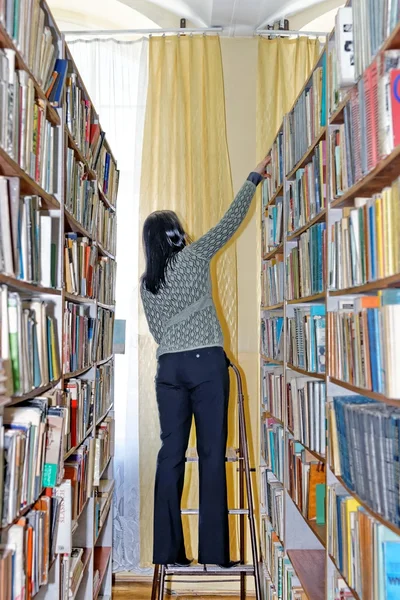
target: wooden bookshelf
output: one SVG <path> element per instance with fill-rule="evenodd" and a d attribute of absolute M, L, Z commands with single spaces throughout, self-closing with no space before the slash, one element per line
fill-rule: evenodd
<path fill-rule="evenodd" d="M 284 253 L 283 252 L 283 243 L 282 243 L 271 251 L 263 256 L 263 260 L 268 260 L 272 259 L 275 255 Z"/>
<path fill-rule="evenodd" d="M 325 138 L 326 134 L 326 127 L 322 127 L 320 133 L 316 137 L 305 153 L 290 172 L 286 176 L 286 180 L 294 179 L 296 173 L 299 169 L 304 167 L 310 160 L 314 151 L 320 142 Z"/>
<path fill-rule="evenodd" d="M 338 379 L 334 377 L 330 377 L 330 382 L 334 384 L 344 388 L 356 394 L 360 395 L 365 396 L 374 400 L 396 407 L 400 407 L 400 399 L 391 399 L 382 394 L 374 392 L 371 390 L 355 386 L 344 381 Z"/>
<path fill-rule="evenodd" d="M 286 364 L 287 368 L 298 373 L 307 377 L 311 377 L 316 379 L 325 380 L 326 378 L 326 374 L 322 373 L 311 372 L 301 368 L 289 363 Z"/>
<path fill-rule="evenodd" d="M 261 306 L 261 310 L 262 312 L 274 310 L 283 309 L 284 305 L 284 303 L 283 302 L 270 306 Z"/>
<path fill-rule="evenodd" d="M 325 597 L 325 585 L 326 577 L 325 552 L 321 550 L 289 550 L 288 555 L 307 596 L 308 600 L 320 600 Z"/>
<path fill-rule="evenodd" d="M 300 297 L 301 298 L 287 300 L 287 304 L 303 304 L 308 303 L 319 302 L 324 303 L 326 297 L 326 293 L 322 291 L 322 293 L 311 295 L 312 296 Z"/>
<path fill-rule="evenodd" d="M 99 256 L 107 256 L 110 262 L 116 257 L 96 240 L 99 218 L 89 225 L 90 232 L 67 210 L 67 155 L 72 155 L 83 165 L 84 179 L 94 182 L 90 191 L 99 197 L 93 199 L 116 214 L 116 190 L 110 187 L 108 198 L 102 191 L 98 176 L 104 177 L 100 170 L 95 170 L 95 155 L 87 140 L 78 145 L 71 131 L 82 132 L 82 124 L 72 119 L 87 119 L 90 111 L 90 121 L 85 122 L 85 131 L 98 123 L 102 133 L 100 120 L 66 43 L 56 24 L 45 0 L 38 3 L 44 22 L 49 29 L 57 58 L 68 61 L 69 74 L 74 71 L 82 99 L 90 103 L 91 110 L 69 119 L 70 131 L 67 124 L 66 82 L 57 109 L 46 99 L 46 90 L 39 83 L 40 78 L 47 79 L 47 74 L 40 74 L 40 66 L 35 59 L 37 44 L 28 47 L 23 40 L 13 41 L 3 26 L 5 5 L 0 10 L 0 48 L 12 50 L 11 57 L 15 54 L 15 68 L 24 71 L 30 80 L 32 95 L 28 102 L 38 102 L 40 114 L 45 116 L 49 136 L 54 134 L 54 145 L 46 145 L 45 163 L 25 168 L 25 140 L 15 159 L 0 147 L 0 175 L 19 179 L 20 196 L 39 197 L 40 201 L 29 205 L 29 210 L 35 211 L 35 228 L 41 227 L 42 211 L 44 226 L 52 225 L 45 233 L 49 248 L 43 246 L 39 236 L 37 249 L 27 243 L 25 249 L 15 244 L 8 253 L 15 267 L 0 275 L 0 282 L 7 312 L 14 305 L 24 318 L 17 319 L 16 347 L 10 353 L 12 369 L 4 368 L 5 359 L 0 358 L 0 379 L 3 383 L 5 373 L 11 380 L 7 397 L 0 394 L 0 435 L 8 428 L 6 417 L 9 406 L 22 414 L 30 400 L 48 397 L 48 408 L 42 401 L 35 403 L 35 409 L 39 411 L 45 437 L 51 422 L 47 420 L 47 412 L 58 418 L 59 427 L 69 433 L 59 451 L 61 459 L 57 465 L 57 475 L 51 487 L 43 488 L 48 482 L 45 466 L 45 454 L 37 457 L 38 464 L 32 464 L 37 481 L 26 498 L 16 498 L 16 503 L 8 505 L 7 520 L 16 526 L 20 517 L 41 509 L 43 496 L 63 495 L 65 507 L 73 503 L 73 495 L 62 478 L 69 476 L 64 461 L 76 466 L 76 452 L 85 457 L 87 469 L 80 471 L 80 478 L 76 485 L 83 486 L 79 513 L 75 522 L 69 521 L 67 508 L 62 523 L 62 549 L 55 546 L 55 553 L 50 556 L 48 583 L 40 587 L 36 596 L 37 600 L 97 598 L 101 590 L 112 597 L 112 548 L 113 506 L 111 493 L 106 513 L 102 517 L 102 527 L 98 536 L 94 536 L 95 500 L 96 491 L 91 480 L 92 466 L 97 479 L 105 474 L 113 480 L 114 435 L 113 430 L 113 353 L 98 362 L 92 358 L 99 355 L 98 347 L 94 346 L 87 358 L 87 366 L 72 372 L 66 372 L 65 348 L 74 356 L 76 347 L 67 348 L 68 334 L 81 335 L 85 328 L 68 331 L 69 324 L 64 317 L 64 310 L 69 302 L 77 306 L 79 319 L 92 319 L 92 328 L 101 327 L 96 308 L 102 308 L 114 315 L 115 307 L 100 302 L 99 297 L 89 298 L 67 292 L 63 282 L 65 233 L 73 232 L 97 244 Z M 73 548 L 83 548 L 82 572 L 72 593 L 65 595 L 61 590 L 69 587 L 68 558 Z M 100 429 L 108 431 L 109 444 L 104 447 L 110 454 L 100 456 L 101 463 L 106 465 L 100 474 L 94 469 L 96 448 L 95 439 Z M 76 407 L 67 402 L 68 386 L 76 386 L 70 379 L 81 379 L 85 395 L 77 396 Z M 50 549 L 50 528 L 44 525 L 33 534 L 38 536 L 38 547 Z M 35 574 L 36 570 L 27 548 L 21 547 L 21 562 Z M 57 281 L 58 288 L 46 287 L 17 278 L 19 272 L 33 281 Z M 76 214 L 83 213 L 79 193 L 69 202 Z M 6 455 L 7 448 L 0 448 L 0 460 L 10 470 L 12 466 Z M 11 525 L 2 527 L 0 522 L 1 543 L 9 543 L 7 538 Z M 110 383 L 99 389 L 98 367 Z M 93 590 L 93 576 L 96 568 L 101 569 L 98 587 Z M 105 136 L 103 144 L 117 169 L 117 164 Z M 44 381 L 54 379 L 46 385 L 29 389 L 33 382 Z M 2 95 L 2 108 L 8 111 L 8 95 Z M 76 410 L 76 430 L 72 432 L 72 410 Z M 87 347 L 88 340 L 79 338 L 79 348 Z M 0 583 L 0 598 L 4 596 L 3 577 Z M 80 357 L 77 362 L 74 357 L 70 364 L 85 364 Z M 57 369 L 57 361 L 60 368 L 60 377 L 54 380 Z M 32 128 L 37 127 L 38 119 L 32 117 Z M 33 326 L 36 333 L 36 347 L 33 347 Z M 13 389 L 30 392 L 13 395 Z M 9 226 L 16 224 L 11 213 Z M 47 37 L 43 36 L 38 38 L 45 45 Z M 49 268 L 50 272 L 42 274 L 42 268 Z M 26 224 L 27 229 L 33 226 L 33 217 L 31 222 Z M 51 260 L 43 256 L 48 251 L 51 255 Z M 15 130 L 15 136 L 23 136 L 19 130 Z M 24 222 L 19 213 L 17 223 Z M 35 310 L 42 311 L 38 319 Z M 21 6 L 15 2 L 15 11 Z M 54 173 L 45 170 L 54 167 Z M 14 304 L 9 303 L 10 293 Z M 27 173 L 34 173 L 35 180 Z M 48 194 L 47 189 L 57 191 Z M 10 276 L 11 271 L 15 273 L 17 277 Z M 72 439 L 75 446 L 69 448 Z M 31 27 L 31 18 L 26 25 Z M 54 66 L 49 64 L 49 73 Z M 38 555 L 35 564 L 40 564 Z M 2 325 L 10 320 L 5 318 Z"/>
<path fill-rule="evenodd" d="M 278 198 L 282 196 L 283 192 L 283 184 L 280 184 L 275 192 L 269 201 L 266 208 L 275 204 L 277 199 Z"/>
<path fill-rule="evenodd" d="M 326 216 L 326 209 L 323 209 L 305 225 L 300 228 L 296 231 L 291 233 L 287 236 L 287 240 L 288 242 L 293 241 L 295 241 L 300 235 L 306 231 L 315 224 L 324 221 Z"/>

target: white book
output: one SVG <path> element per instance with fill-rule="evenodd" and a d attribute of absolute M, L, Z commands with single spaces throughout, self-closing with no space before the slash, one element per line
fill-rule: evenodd
<path fill-rule="evenodd" d="M 7 178 L 3 177 L 0 177 L 0 241 L 2 248 L 2 253 L 4 265 L 4 271 L 6 275 L 14 276 L 13 253 L 11 230 L 11 223 L 9 203 L 8 185 Z"/>
<path fill-rule="evenodd" d="M 23 600 L 25 597 L 25 585 L 24 554 L 25 530 L 23 526 L 15 524 L 7 531 L 7 545 L 13 548 L 15 553 L 14 564 L 13 591 L 13 598 L 16 600 Z"/>
<path fill-rule="evenodd" d="M 70 554 L 72 550 L 72 489 L 71 480 L 64 480 L 61 484 L 54 489 L 56 497 L 61 498 L 61 502 L 57 535 L 56 548 L 56 553 L 61 554 Z"/>
<path fill-rule="evenodd" d="M 336 51 L 338 70 L 338 83 L 339 87 L 345 87 L 353 85 L 355 81 L 354 54 L 353 29 L 353 12 L 351 7 L 343 7 L 338 10 L 336 17 L 335 35 L 336 37 Z"/>
<path fill-rule="evenodd" d="M 40 230 L 41 234 L 40 245 L 40 268 L 41 278 L 41 286 L 50 288 L 52 283 L 51 280 L 51 260 L 52 222 L 52 217 L 47 214 L 40 214 Z"/>

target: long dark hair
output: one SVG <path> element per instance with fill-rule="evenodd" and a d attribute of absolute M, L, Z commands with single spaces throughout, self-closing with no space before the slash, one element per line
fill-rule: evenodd
<path fill-rule="evenodd" d="M 144 287 L 153 294 L 157 294 L 160 289 L 165 285 L 166 273 L 167 267 L 172 263 L 178 252 L 182 250 L 186 245 L 187 237 L 176 213 L 172 211 L 165 210 L 151 213 L 147 218 L 143 227 L 143 244 L 146 262 L 146 267 L 142 279 Z"/>

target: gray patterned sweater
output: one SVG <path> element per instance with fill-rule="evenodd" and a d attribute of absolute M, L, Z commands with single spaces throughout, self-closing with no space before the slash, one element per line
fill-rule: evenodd
<path fill-rule="evenodd" d="M 141 296 L 150 331 L 158 345 L 157 357 L 164 354 L 215 346 L 223 346 L 223 335 L 212 298 L 212 290 L 210 272 L 210 262 L 213 257 L 232 237 L 243 221 L 250 207 L 256 188 L 262 177 L 256 173 L 251 173 L 220 222 L 197 241 L 189 245 L 177 254 L 174 262 L 168 269 L 166 276 L 166 285 L 155 295 L 141 286 Z"/>

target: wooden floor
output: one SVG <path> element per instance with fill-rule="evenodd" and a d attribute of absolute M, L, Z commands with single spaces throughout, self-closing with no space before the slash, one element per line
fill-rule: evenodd
<path fill-rule="evenodd" d="M 150 600 L 151 596 L 151 585 L 146 583 L 117 583 L 113 589 L 113 600 Z M 170 597 L 179 600 L 210 600 L 214 599 L 223 600 L 238 600 L 238 596 L 202 596 L 197 594 L 195 595 L 175 595 Z"/>

